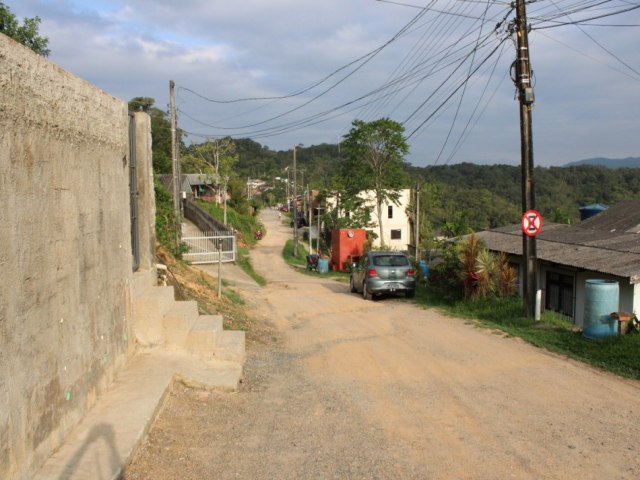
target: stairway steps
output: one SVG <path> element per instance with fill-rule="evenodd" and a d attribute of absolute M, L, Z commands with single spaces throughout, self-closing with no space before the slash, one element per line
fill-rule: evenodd
<path fill-rule="evenodd" d="M 245 359 L 245 332 L 237 330 L 223 330 L 219 338 L 215 351 L 215 357 L 220 360 L 232 361 L 233 362 L 243 363 Z"/>
<path fill-rule="evenodd" d="M 193 301 L 180 301 L 174 303 L 171 307 L 165 314 L 163 318 L 165 341 L 167 346 L 180 347 L 185 347 L 188 335 L 191 330 L 198 319 L 199 315 L 197 302 Z"/>
<path fill-rule="evenodd" d="M 136 294 L 136 298 L 133 305 L 133 315 L 135 319 L 135 335 L 138 342 L 143 345 L 150 346 L 154 346 L 164 343 L 164 331 L 163 318 L 166 312 L 170 310 L 175 302 L 174 287 L 167 286 L 165 287 L 153 287 L 147 290 L 142 294 Z"/>
<path fill-rule="evenodd" d="M 187 337 L 185 346 L 188 351 L 194 354 L 206 357 L 214 355 L 217 344 L 223 332 L 223 319 L 221 315 L 201 315 L 197 320 L 191 329 Z"/>

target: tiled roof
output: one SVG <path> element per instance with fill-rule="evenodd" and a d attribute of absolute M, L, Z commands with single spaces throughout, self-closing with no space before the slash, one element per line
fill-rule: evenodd
<path fill-rule="evenodd" d="M 538 259 L 562 265 L 630 278 L 633 283 L 640 283 L 640 236 L 639 232 L 640 218 L 640 201 L 624 201 L 576 225 L 545 224 L 536 241 L 536 247 Z M 522 232 L 519 224 L 492 230 L 483 231 L 477 234 L 489 249 L 522 256 Z"/>

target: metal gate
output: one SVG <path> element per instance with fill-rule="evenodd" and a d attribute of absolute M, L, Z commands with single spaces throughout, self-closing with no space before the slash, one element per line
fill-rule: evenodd
<path fill-rule="evenodd" d="M 188 252 L 183 254 L 183 258 L 193 264 L 197 264 L 218 263 L 219 259 L 223 262 L 235 262 L 237 250 L 236 232 L 224 231 L 226 232 L 209 232 L 195 233 L 189 232 L 187 236 L 182 236 L 182 241 L 188 248 Z"/>

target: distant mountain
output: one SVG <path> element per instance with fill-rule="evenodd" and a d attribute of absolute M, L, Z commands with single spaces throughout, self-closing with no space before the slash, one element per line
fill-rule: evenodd
<path fill-rule="evenodd" d="M 640 168 L 640 157 L 629 157 L 622 159 L 611 159 L 598 157 L 598 158 L 587 159 L 573 162 L 563 165 L 563 167 L 573 167 L 583 165 L 591 165 L 602 166 L 613 169 L 622 168 Z"/>

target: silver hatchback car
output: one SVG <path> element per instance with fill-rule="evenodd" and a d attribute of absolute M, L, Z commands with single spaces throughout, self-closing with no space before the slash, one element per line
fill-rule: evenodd
<path fill-rule="evenodd" d="M 407 255 L 400 252 L 390 251 L 370 251 L 361 256 L 358 262 L 353 266 L 350 278 L 350 286 L 351 292 L 361 292 L 364 299 L 371 299 L 373 295 L 379 295 L 387 293 L 404 293 L 407 298 L 415 297 L 415 271 Z"/>

